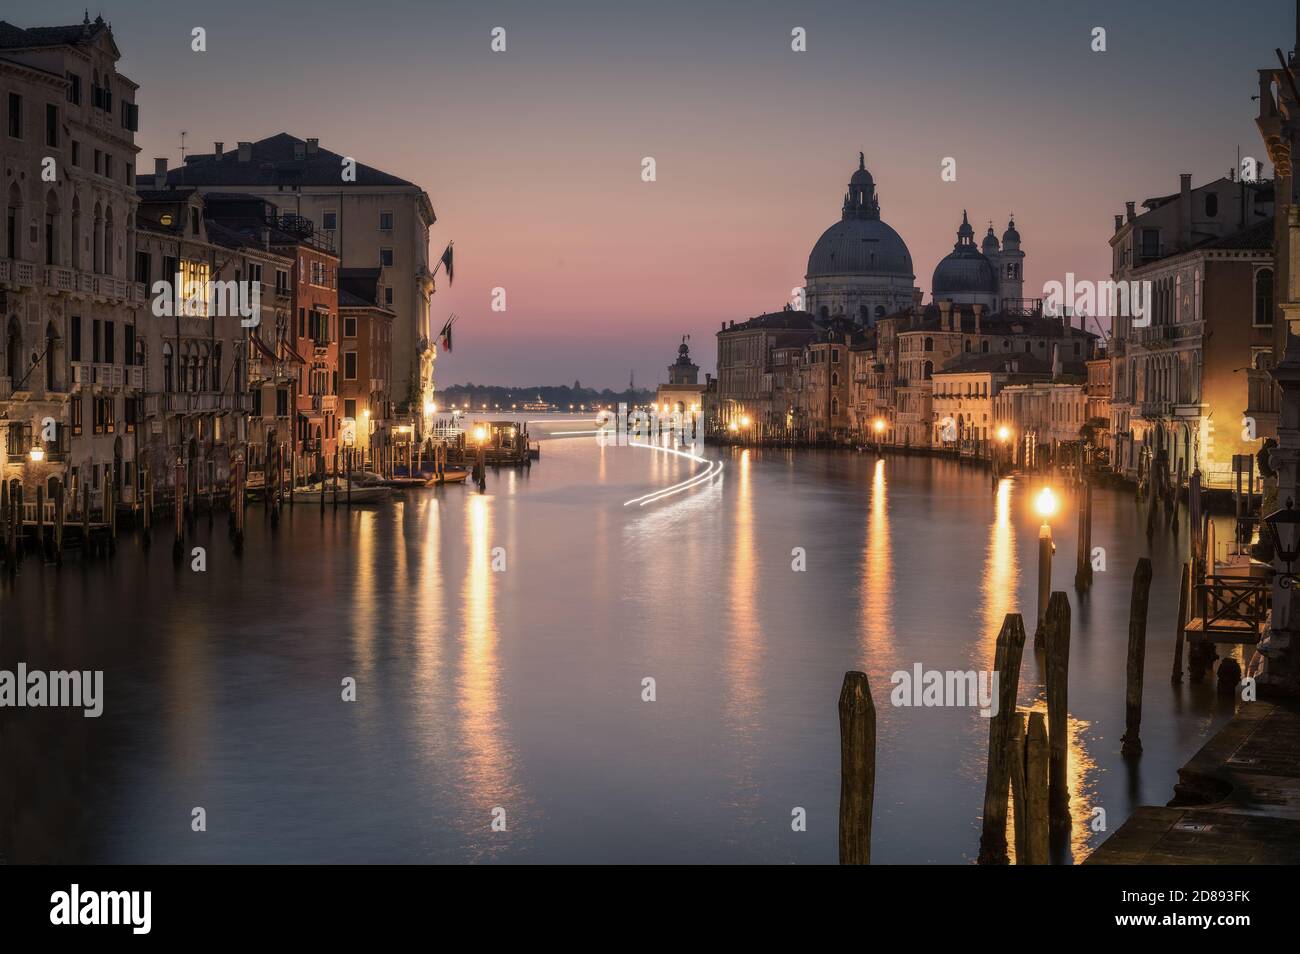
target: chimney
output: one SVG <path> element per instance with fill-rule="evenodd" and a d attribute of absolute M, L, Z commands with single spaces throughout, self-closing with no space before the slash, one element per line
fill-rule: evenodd
<path fill-rule="evenodd" d="M 215 159 L 219 161 L 222 158 L 224 150 L 224 143 L 217 140 L 214 144 L 214 149 Z"/>
<path fill-rule="evenodd" d="M 1128 201 L 1126 204 L 1126 221 L 1131 222 L 1136 218 L 1135 209 L 1135 201 Z"/>
<path fill-rule="evenodd" d="M 1181 247 L 1186 248 L 1191 244 L 1191 173 L 1180 173 L 1180 196 L 1178 213 L 1179 235 L 1179 240 Z"/>
<path fill-rule="evenodd" d="M 305 158 L 306 150 L 306 144 L 299 142 L 293 144 L 294 159 L 299 161 Z"/>
<path fill-rule="evenodd" d="M 242 163 L 250 162 L 252 159 L 252 142 L 238 142 L 238 161 Z"/>
<path fill-rule="evenodd" d="M 1122 228 L 1124 221 L 1123 215 L 1118 214 L 1114 216 L 1114 229 L 1116 233 Z"/>
<path fill-rule="evenodd" d="M 319 143 L 319 138 L 308 138 L 306 141 L 306 153 L 310 156 L 314 156 L 318 153 Z"/>
<path fill-rule="evenodd" d="M 982 334 L 982 327 L 981 318 L 985 306 L 979 303 L 973 304 L 974 320 L 974 328 L 975 334 Z"/>
<path fill-rule="evenodd" d="M 953 304 L 951 300 L 946 299 L 938 302 L 938 306 L 940 313 L 940 330 L 949 330 L 951 321 L 951 312 Z"/>
<path fill-rule="evenodd" d="M 1054 343 L 1052 355 L 1052 378 L 1053 382 L 1059 381 L 1062 375 L 1062 364 L 1060 356 L 1059 345 Z"/>
<path fill-rule="evenodd" d="M 725 320 L 721 322 L 721 330 L 724 331 L 726 330 L 726 322 Z"/>
<path fill-rule="evenodd" d="M 168 160 L 165 158 L 155 158 L 154 163 L 155 170 L 154 177 L 155 183 L 154 188 L 160 190 L 165 189 L 167 184 L 167 170 Z"/>

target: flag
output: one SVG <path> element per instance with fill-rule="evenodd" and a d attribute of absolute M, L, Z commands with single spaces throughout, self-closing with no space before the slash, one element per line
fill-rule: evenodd
<path fill-rule="evenodd" d="M 441 257 L 440 261 L 445 268 L 448 278 L 449 285 L 453 283 L 454 279 L 453 272 L 453 248 L 450 242 Z"/>
<path fill-rule="evenodd" d="M 439 342 L 445 351 L 449 353 L 452 351 L 452 327 L 457 317 L 452 314 L 444 325 L 439 335 Z"/>

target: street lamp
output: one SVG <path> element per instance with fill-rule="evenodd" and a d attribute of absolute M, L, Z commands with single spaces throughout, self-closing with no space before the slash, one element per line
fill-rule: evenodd
<path fill-rule="evenodd" d="M 45 454 L 44 448 L 38 445 L 33 445 L 29 451 L 29 459 L 33 462 L 39 462 L 43 461 Z"/>
<path fill-rule="evenodd" d="M 1005 445 L 1009 440 L 1011 435 L 1010 430 L 1006 425 L 1001 425 L 997 431 L 997 435 L 1000 441 Z"/>
<path fill-rule="evenodd" d="M 1036 645 L 1040 645 L 1045 635 L 1044 625 L 1047 607 L 1050 597 L 1052 556 L 1055 549 L 1050 523 L 1050 519 L 1058 510 L 1058 501 L 1050 487 L 1044 487 L 1035 499 L 1035 510 L 1044 519 L 1039 531 L 1038 590 L 1037 623 L 1035 638 Z"/>
<path fill-rule="evenodd" d="M 1278 576 L 1278 581 L 1283 588 L 1290 589 L 1300 582 L 1300 577 L 1292 572 L 1292 565 L 1300 555 L 1300 511 L 1294 508 L 1293 500 L 1288 497 L 1285 507 L 1271 513 L 1263 518 L 1277 556 L 1286 565 L 1286 571 Z"/>

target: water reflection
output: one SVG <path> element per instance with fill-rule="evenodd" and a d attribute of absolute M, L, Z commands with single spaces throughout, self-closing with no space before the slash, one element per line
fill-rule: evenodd
<path fill-rule="evenodd" d="M 871 493 L 863 565 L 861 612 L 862 654 L 876 672 L 886 668 L 894 653 L 893 638 L 894 625 L 893 608 L 894 563 L 891 549 L 885 459 L 875 460 L 871 484 Z"/>
<path fill-rule="evenodd" d="M 1017 590 L 1019 585 L 1019 567 L 1015 544 L 1015 529 L 1011 519 L 1014 482 L 1009 478 L 1002 478 L 997 485 L 994 509 L 994 520 L 990 528 L 986 556 L 986 565 L 982 580 L 983 609 L 982 613 L 984 639 L 978 643 L 979 657 L 977 664 L 982 669 L 991 668 L 994 660 L 996 639 L 1007 614 L 1015 611 Z"/>

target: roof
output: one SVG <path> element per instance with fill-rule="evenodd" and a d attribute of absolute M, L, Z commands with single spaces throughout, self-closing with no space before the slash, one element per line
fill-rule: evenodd
<path fill-rule="evenodd" d="M 1061 337 L 1067 333 L 1060 318 L 1032 315 L 1004 314 L 1000 312 L 988 312 L 986 308 L 980 319 L 980 333 L 986 335 L 1023 335 L 1041 337 Z M 897 330 L 898 335 L 922 332 L 940 332 L 945 330 L 942 325 L 942 313 L 938 304 L 932 303 L 923 308 L 914 324 L 901 326 Z M 971 334 L 975 332 L 974 304 L 966 303 L 952 303 L 951 307 L 961 315 L 961 332 Z M 1099 334 L 1069 324 L 1068 336 L 1098 339 Z M 907 312 L 885 317 L 907 320 Z"/>
<path fill-rule="evenodd" d="M 813 315 L 805 311 L 783 310 L 778 312 L 766 313 L 755 317 L 723 328 L 718 334 L 763 330 L 780 331 L 804 331 L 810 333 L 815 331 Z"/>
<path fill-rule="evenodd" d="M 1274 243 L 1274 217 L 1270 217 L 1227 236 L 1206 242 L 1202 247 L 1212 248 L 1263 250 L 1272 250 Z"/>
<path fill-rule="evenodd" d="M 87 21 L 78 25 L 21 28 L 5 21 L 0 21 L 0 49 L 19 49 L 81 44 L 92 41 L 101 32 L 110 29 L 100 17 L 93 22 Z"/>
<path fill-rule="evenodd" d="M 218 158 L 215 153 L 192 154 L 187 156 L 183 168 L 168 170 L 168 183 L 203 186 L 266 186 L 288 184 L 311 186 L 341 186 L 342 155 L 318 146 L 313 154 L 308 155 L 306 141 L 282 132 L 251 144 L 251 160 L 239 162 L 238 148 L 226 151 Z M 409 181 L 357 162 L 355 186 L 399 186 L 419 188 Z M 296 158 L 300 146 L 303 158 Z"/>
<path fill-rule="evenodd" d="M 934 375 L 988 372 L 1003 373 L 1036 374 L 1040 373 L 1051 374 L 1051 362 L 1027 353 L 1004 352 L 1000 353 L 965 354 L 934 371 Z"/>

